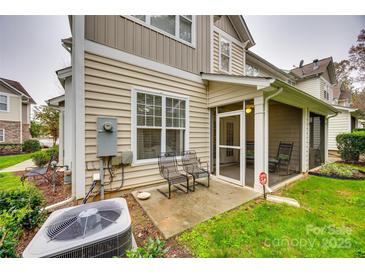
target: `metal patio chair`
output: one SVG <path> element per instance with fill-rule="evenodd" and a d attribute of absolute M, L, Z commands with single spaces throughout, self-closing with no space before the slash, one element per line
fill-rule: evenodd
<path fill-rule="evenodd" d="M 47 164 L 41 167 L 36 166 L 34 167 L 30 167 L 25 169 L 25 173 L 22 175 L 21 180 L 23 182 L 28 178 L 33 178 L 40 177 L 52 185 L 53 189 L 53 193 L 55 191 L 55 187 L 57 182 L 57 172 L 59 168 L 66 168 L 66 170 L 68 170 L 68 166 L 59 166 L 56 160 L 55 161 L 56 157 L 57 156 L 53 155 L 50 160 Z M 51 175 L 50 173 L 51 170 Z"/>
<path fill-rule="evenodd" d="M 182 157 L 183 168 L 186 173 L 191 175 L 193 178 L 193 191 L 195 191 L 195 187 L 196 183 L 197 183 L 206 187 L 209 187 L 210 183 L 210 175 L 209 171 L 208 162 L 206 162 L 206 168 L 202 168 L 202 163 L 194 150 L 189 150 L 191 151 L 185 151 Z M 200 182 L 195 181 L 201 178 L 207 178 L 208 182 L 206 184 Z"/>
<path fill-rule="evenodd" d="M 168 194 L 159 189 L 157 189 L 159 192 L 169 199 L 171 198 L 171 187 L 173 186 L 177 189 L 181 191 L 185 192 L 186 191 L 182 188 L 183 186 L 188 194 L 189 190 L 189 180 L 188 176 L 179 171 L 176 157 L 175 153 L 171 152 L 167 152 L 161 154 L 158 158 L 158 163 L 160 174 L 168 183 Z M 183 184 L 186 183 L 186 185 Z"/>
<path fill-rule="evenodd" d="M 279 145 L 276 158 L 273 158 L 269 159 L 269 171 L 271 172 L 275 172 L 283 167 L 286 167 L 287 175 L 289 175 L 289 168 L 293 149 L 294 143 L 292 142 L 290 143 L 280 142 Z"/>

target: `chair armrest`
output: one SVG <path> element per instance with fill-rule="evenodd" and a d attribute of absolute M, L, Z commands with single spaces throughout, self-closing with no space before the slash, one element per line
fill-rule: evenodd
<path fill-rule="evenodd" d="M 199 160 L 200 168 L 204 163 L 206 166 L 206 170 L 209 171 L 209 161 L 201 161 L 199 158 L 198 162 Z"/>

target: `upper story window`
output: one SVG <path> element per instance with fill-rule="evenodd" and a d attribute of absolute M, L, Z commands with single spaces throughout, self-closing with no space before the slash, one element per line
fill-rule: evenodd
<path fill-rule="evenodd" d="M 8 101 L 9 97 L 6 95 L 4 95 L 0 94 L 0 111 L 2 111 L 7 112 L 8 110 L 8 106 L 9 102 Z"/>
<path fill-rule="evenodd" d="M 178 156 L 186 149 L 185 145 L 186 141 L 187 127 L 187 99 L 185 98 L 167 95 L 160 93 L 139 90 L 135 92 L 135 99 L 132 107 L 136 116 L 135 122 L 133 122 L 134 140 L 132 140 L 133 145 L 136 152 L 135 162 L 139 163 L 153 161 L 157 159 L 162 152 L 173 152 Z"/>
<path fill-rule="evenodd" d="M 324 99 L 328 101 L 329 99 L 330 101 L 330 89 L 329 85 L 325 85 L 324 90 Z"/>
<path fill-rule="evenodd" d="M 231 42 L 222 37 L 221 36 L 220 41 L 219 56 L 220 70 L 224 71 L 229 73 L 231 68 Z"/>
<path fill-rule="evenodd" d="M 194 19 L 192 15 L 132 15 L 132 17 L 136 18 L 141 21 L 148 25 L 153 27 L 174 37 L 177 39 L 189 44 L 193 44 L 194 26 Z"/>
<path fill-rule="evenodd" d="M 245 66 L 246 76 L 253 76 L 255 77 L 260 75 L 260 73 L 259 69 L 251 65 L 247 64 Z"/>
<path fill-rule="evenodd" d="M 0 142 L 4 142 L 5 140 L 5 130 L 4 129 L 0 129 Z"/>

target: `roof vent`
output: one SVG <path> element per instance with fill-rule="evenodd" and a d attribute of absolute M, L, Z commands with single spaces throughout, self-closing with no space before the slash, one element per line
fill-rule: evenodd
<path fill-rule="evenodd" d="M 299 64 L 299 68 L 302 68 L 304 63 L 304 60 L 301 60 Z"/>
<path fill-rule="evenodd" d="M 319 60 L 318 59 L 314 59 L 313 62 L 314 66 L 313 64 L 313 70 L 315 70 L 319 68 Z"/>

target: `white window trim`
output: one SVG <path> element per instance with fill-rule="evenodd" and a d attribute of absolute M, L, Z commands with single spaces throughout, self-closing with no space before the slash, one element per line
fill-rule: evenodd
<path fill-rule="evenodd" d="M 0 144 L 1 143 L 5 142 L 5 129 L 0 129 L 0 131 L 2 131 L 3 140 L 0 140 Z"/>
<path fill-rule="evenodd" d="M 0 110 L 0 112 L 10 112 L 10 98 L 9 94 L 4 93 L 0 92 L 0 95 L 6 96 L 7 98 L 7 110 Z"/>
<path fill-rule="evenodd" d="M 161 137 L 161 152 L 164 152 L 166 148 L 166 109 L 166 97 L 178 99 L 185 100 L 185 111 L 186 115 L 185 122 L 185 142 L 184 144 L 185 150 L 189 150 L 189 141 L 190 137 L 189 130 L 190 126 L 189 119 L 189 96 L 176 95 L 175 93 L 158 90 L 142 87 L 133 87 L 131 91 L 131 149 L 133 153 L 133 157 L 132 166 L 155 164 L 158 162 L 158 158 L 149 159 L 137 160 L 137 104 L 137 93 L 140 92 L 148 94 L 162 96 L 162 126 L 158 128 L 162 128 Z M 178 129 L 176 128 L 169 128 L 167 129 Z M 181 159 L 180 155 L 177 159 Z M 154 128 L 152 127 L 145 127 L 148 128 Z M 139 126 L 138 128 L 143 128 Z"/>
<path fill-rule="evenodd" d="M 144 26 L 162 34 L 175 40 L 189 46 L 193 48 L 196 48 L 196 32 L 197 34 L 196 27 L 196 15 L 192 15 L 192 41 L 190 42 L 180 38 L 179 35 L 180 23 L 179 16 L 181 15 L 175 15 L 175 34 L 177 35 L 173 35 L 150 24 L 150 15 L 145 15 L 146 17 L 146 22 L 143 21 L 131 15 L 123 15 L 123 17 L 128 18 L 128 19 Z"/>
<path fill-rule="evenodd" d="M 223 72 L 228 73 L 230 74 L 232 70 L 232 41 L 224 36 L 223 35 L 219 35 L 219 71 Z M 223 69 L 222 70 L 221 61 L 221 54 L 222 56 L 221 49 L 221 41 L 222 39 L 229 43 L 229 56 L 224 55 L 227 57 L 229 57 L 229 70 L 227 71 Z"/>

